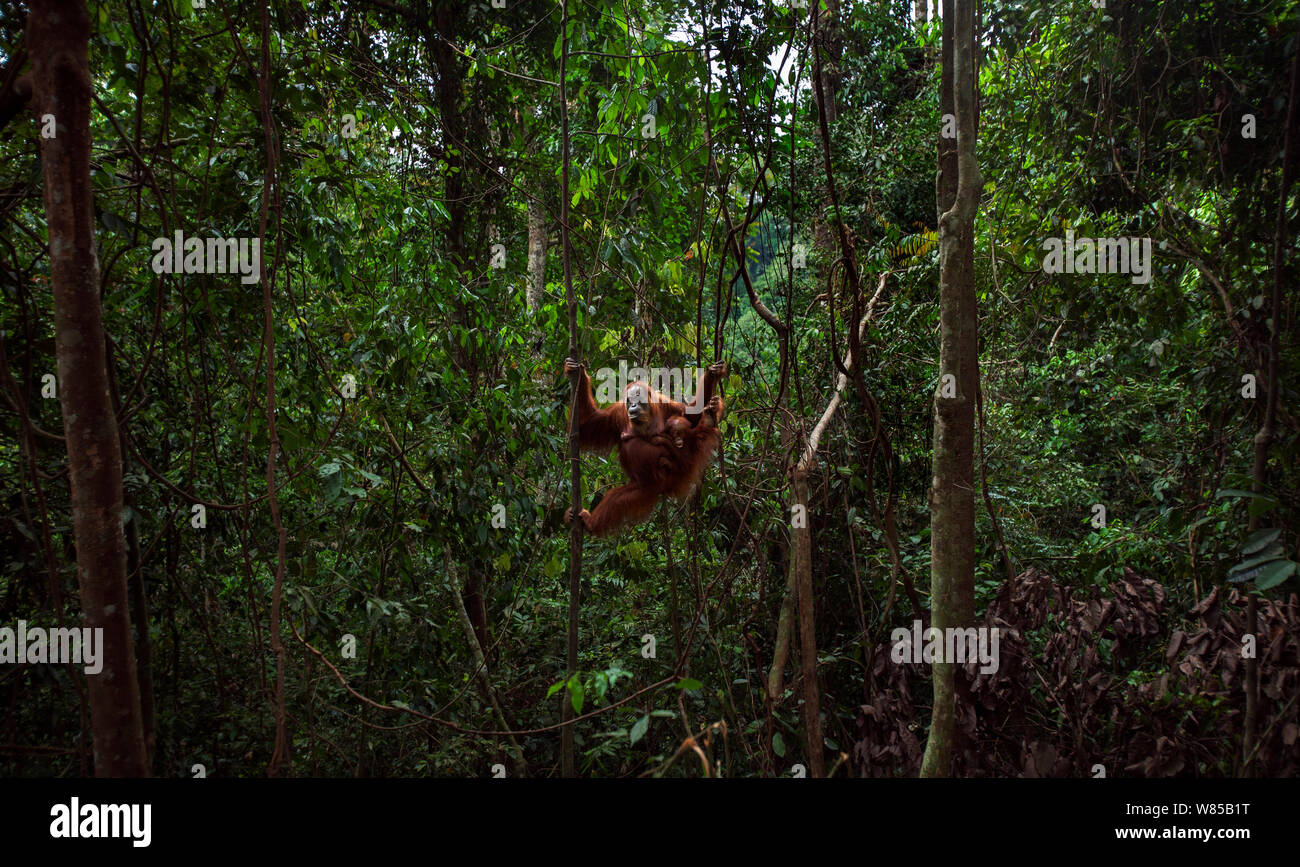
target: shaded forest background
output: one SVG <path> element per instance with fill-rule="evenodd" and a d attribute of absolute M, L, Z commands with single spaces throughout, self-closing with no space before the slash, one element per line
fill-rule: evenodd
<path fill-rule="evenodd" d="M 818 10 L 755 2 L 572 3 L 565 61 L 572 160 L 569 221 L 583 357 L 589 367 L 729 365 L 722 453 L 692 504 L 663 504 L 645 526 L 584 546 L 579 673 L 566 687 L 568 334 L 560 246 L 560 9 L 551 1 L 281 0 L 271 3 L 90 2 L 91 166 L 107 361 L 122 450 L 128 585 L 148 761 L 152 774 L 355 776 L 558 774 L 560 701 L 574 707 L 580 775 L 790 775 L 799 764 L 853 776 L 915 776 L 931 722 L 929 667 L 891 664 L 890 632 L 930 618 L 932 409 L 938 374 L 939 279 L 936 188 L 941 23 L 904 0 L 826 0 Z M 1295 305 L 1294 79 L 1300 24 L 1297 0 L 983 2 L 977 22 L 979 203 L 974 240 L 980 355 L 974 596 L 978 622 L 1008 629 L 997 673 L 958 676 L 956 775 L 1215 776 L 1243 773 L 1245 593 L 1258 593 L 1257 775 L 1300 773 L 1300 537 Z M 79 609 L 63 415 L 44 377 L 57 371 L 39 117 L 20 82 L 28 67 L 27 9 L 8 3 L 0 14 L 0 625 L 76 623 Z M 74 665 L 0 666 L 0 772 L 11 777 L 92 774 L 86 679 Z M 229 274 L 155 274 L 151 244 L 180 230 L 191 237 L 260 238 L 272 295 Z M 1153 276 L 1043 273 L 1041 242 L 1071 229 L 1079 236 L 1153 238 Z M 795 607 L 789 473 L 834 395 L 841 396 L 807 478 L 815 612 Z M 1278 404 L 1263 488 L 1253 471 L 1276 327 Z M 583 497 L 622 481 L 617 460 L 587 457 Z M 267 425 L 268 320 L 274 337 L 275 426 Z M 856 339 L 858 364 L 845 385 L 839 362 Z M 813 628 L 814 661 L 794 631 Z"/>

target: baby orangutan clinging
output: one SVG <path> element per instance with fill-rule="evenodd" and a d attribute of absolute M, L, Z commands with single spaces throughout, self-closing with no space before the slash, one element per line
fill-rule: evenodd
<path fill-rule="evenodd" d="M 606 535 L 647 519 L 662 495 L 684 500 L 690 496 L 720 443 L 717 425 L 724 412 L 724 402 L 713 390 L 726 371 L 725 362 L 716 362 L 705 371 L 700 392 L 705 405 L 702 412 L 688 415 L 684 404 L 671 400 L 641 381 L 628 384 L 623 402 L 603 408 L 596 406 L 589 377 L 578 362 L 568 359 L 565 368 L 567 374 L 580 371 L 577 401 L 580 445 L 584 450 L 605 451 L 617 445 L 620 463 L 629 482 L 608 492 L 592 512 L 584 509 L 578 515 L 587 531 L 596 536 Z M 571 509 L 565 514 L 566 522 L 572 521 Z"/>

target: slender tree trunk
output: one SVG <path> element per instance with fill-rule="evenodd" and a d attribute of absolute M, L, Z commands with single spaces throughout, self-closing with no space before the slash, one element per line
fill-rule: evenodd
<path fill-rule="evenodd" d="M 465 591 L 462 597 L 478 643 L 485 653 L 492 655 L 492 643 L 486 606 L 486 575 L 480 570 L 471 566 L 468 571 L 469 577 L 465 584 Z"/>
<path fill-rule="evenodd" d="M 791 548 L 788 553 L 790 558 L 785 591 L 778 619 L 776 641 L 767 684 L 767 696 L 769 704 L 774 706 L 782 697 L 783 692 L 784 670 L 788 656 L 795 619 L 795 602 L 798 590 L 796 572 L 793 567 L 796 557 L 793 547 L 794 543 L 792 530 Z"/>
<path fill-rule="evenodd" d="M 811 776 L 824 776 L 824 742 L 820 721 L 820 700 L 816 674 L 815 624 L 811 559 L 811 533 L 807 523 L 809 493 L 807 477 L 816 464 L 816 457 L 821 439 L 842 402 L 842 394 L 854 369 L 854 357 L 851 351 L 843 361 L 844 373 L 839 374 L 834 393 L 821 417 L 809 435 L 804 449 L 791 474 L 791 518 L 798 512 L 803 521 L 801 526 L 792 526 L 786 590 L 779 616 L 775 649 L 767 683 L 768 708 L 774 707 L 783 694 L 783 675 L 792 635 L 797 599 L 799 616 L 802 677 L 804 681 L 805 705 L 804 710 Z M 876 292 L 856 328 L 858 337 L 865 333 L 886 283 L 886 277 L 882 275 L 878 281 Z"/>
<path fill-rule="evenodd" d="M 152 649 L 148 600 L 144 582 L 139 539 L 138 515 L 133 514 L 126 527 L 128 566 L 128 592 L 130 597 L 136 654 L 141 705 L 143 734 L 145 741 L 147 766 L 152 774 L 156 735 L 155 705 L 152 672 Z"/>
<path fill-rule="evenodd" d="M 465 66 L 463 57 L 455 47 L 459 42 L 458 26 L 465 22 L 469 4 L 448 0 L 432 4 L 432 30 L 428 35 L 430 50 L 437 73 L 436 95 L 442 142 L 444 146 L 443 200 L 448 214 L 445 237 L 447 257 L 464 280 L 470 274 L 474 260 L 486 261 L 491 251 L 487 248 L 483 223 L 476 220 L 469 206 L 477 194 L 474 179 L 475 166 L 467 155 L 467 150 L 486 140 L 486 136 L 478 137 L 480 130 L 474 122 L 473 106 L 465 101 Z M 458 341 L 453 341 L 452 357 L 460 375 L 473 380 L 478 362 L 474 350 L 462 347 Z M 452 298 L 452 323 L 467 328 L 472 319 L 465 301 L 458 295 Z"/>
<path fill-rule="evenodd" d="M 446 238 L 448 254 L 457 269 L 467 268 L 469 253 L 466 247 L 466 233 L 468 198 L 465 191 L 466 172 L 469 168 L 464 154 L 466 125 L 462 110 L 463 78 L 462 61 L 455 48 L 458 22 L 463 21 L 463 8 L 447 3 L 435 4 L 434 29 L 429 40 L 437 76 L 436 94 L 445 153 L 446 169 L 443 176 L 445 206 L 449 215 Z"/>
<path fill-rule="evenodd" d="M 278 455 L 283 451 L 278 434 L 276 403 L 276 363 L 273 300 L 272 266 L 267 260 L 268 214 L 274 208 L 278 240 L 281 213 L 278 164 L 278 138 L 275 131 L 270 90 L 271 77 L 269 3 L 263 3 L 260 13 L 260 40 L 258 85 L 260 113 L 262 122 L 265 160 L 258 235 L 263 256 L 259 258 L 260 276 L 263 299 L 263 348 L 266 363 L 265 416 L 267 425 L 268 453 L 265 479 L 269 509 L 276 540 L 276 558 L 273 576 L 269 631 L 276 672 L 274 692 L 275 720 L 274 746 L 268 763 L 268 776 L 278 776 L 283 768 L 292 764 L 292 738 L 289 733 L 286 694 L 287 650 L 283 642 L 281 628 L 284 582 L 287 563 L 287 532 L 282 520 L 276 474 Z"/>
<path fill-rule="evenodd" d="M 527 308 L 530 313 L 534 313 L 540 308 L 545 288 L 545 266 L 547 243 L 547 229 L 544 209 L 537 200 L 529 200 L 527 209 L 528 221 L 528 265 Z"/>
<path fill-rule="evenodd" d="M 809 763 L 809 776 L 819 778 L 825 775 L 823 735 L 820 718 L 820 696 L 817 678 L 817 655 L 811 561 L 811 532 L 808 522 L 807 506 L 809 493 L 806 468 L 798 465 L 792 473 L 792 502 L 804 505 L 802 520 L 792 530 L 792 546 L 790 564 L 798 591 L 798 602 L 801 666 L 805 700 L 803 712 Z"/>
<path fill-rule="evenodd" d="M 450 549 L 446 548 L 444 552 L 444 560 L 448 575 L 448 584 L 453 595 L 454 611 L 468 645 L 481 694 L 490 707 L 494 721 L 503 731 L 510 732 L 510 724 L 506 718 L 497 692 L 492 683 L 484 649 L 460 591 L 461 582 L 451 556 Z M 527 765 L 521 748 L 514 734 L 508 732 L 505 736 L 516 777 L 527 777 Z"/>
<path fill-rule="evenodd" d="M 816 19 L 818 50 L 817 54 L 816 85 L 814 89 L 814 99 L 825 128 L 830 131 L 838 117 L 837 98 L 841 77 L 840 66 L 842 60 L 843 42 L 839 32 L 839 0 L 826 0 L 826 9 Z M 835 204 L 828 189 L 822 201 L 827 218 L 816 227 L 814 243 L 818 248 L 829 251 L 835 248 L 835 233 L 830 224 L 842 218 L 836 211 Z M 831 147 L 829 139 L 824 146 Z"/>
<path fill-rule="evenodd" d="M 139 691 L 128 604 L 125 540 L 122 525 L 122 463 L 117 423 L 110 396 L 101 305 L 90 170 L 90 114 L 91 82 L 88 63 L 89 18 L 84 0 L 33 0 L 28 20 L 36 112 L 55 116 L 56 135 L 40 140 L 49 241 L 59 390 L 67 447 L 78 578 L 84 622 L 101 636 L 102 671 L 88 677 L 96 776 L 146 776 L 148 771 Z"/>
<path fill-rule="evenodd" d="M 1273 281 L 1269 312 L 1270 330 L 1265 373 L 1266 401 L 1263 421 L 1254 438 L 1253 491 L 1262 495 L 1267 487 L 1269 451 L 1275 438 L 1276 419 L 1279 396 L 1279 358 L 1285 252 L 1289 239 L 1286 222 L 1289 193 L 1296 174 L 1294 150 L 1297 122 L 1296 102 L 1300 99 L 1300 53 L 1296 53 L 1293 65 L 1284 140 L 1283 168 L 1276 221 L 1273 257 Z M 1246 659 L 1244 667 L 1244 685 L 1246 702 L 1242 734 L 1243 756 L 1241 777 L 1253 777 L 1259 699 L 1258 678 L 1258 654 Z M 1247 604 L 1246 633 L 1256 635 L 1258 631 L 1257 595 L 1250 591 Z M 1257 529 L 1259 515 L 1251 516 L 1249 527 L 1252 532 Z"/>
<path fill-rule="evenodd" d="M 975 148 L 973 49 L 974 0 L 943 0 L 943 63 L 941 91 L 941 115 L 956 114 L 956 143 L 940 138 L 938 188 L 941 280 L 940 293 L 940 379 L 934 400 L 934 453 L 930 499 L 932 552 L 931 623 L 937 630 L 974 624 L 974 414 L 978 375 L 978 338 L 973 266 L 973 223 L 981 187 Z M 920 774 L 927 777 L 949 775 L 955 735 L 955 665 L 946 661 L 933 663 L 934 699 L 930 732 Z"/>
<path fill-rule="evenodd" d="M 139 513 L 133 497 L 124 488 L 124 511 L 129 510 L 131 514 L 124 526 L 126 545 L 128 594 L 131 605 L 131 619 L 134 629 L 133 635 L 146 753 L 146 766 L 150 774 L 154 773 L 154 764 L 156 741 L 156 720 L 152 657 L 152 645 L 148 599 L 144 581 L 139 533 Z M 110 396 L 115 415 L 121 418 L 122 406 L 116 378 L 114 354 L 111 346 L 106 346 L 106 372 L 109 380 Z M 119 425 L 119 446 L 123 456 L 129 453 L 125 429 Z"/>
<path fill-rule="evenodd" d="M 840 34 L 840 0 L 825 0 L 825 11 L 818 19 L 818 38 L 824 52 L 824 57 L 818 74 L 821 80 L 821 98 L 817 98 L 818 108 L 824 115 L 828 125 L 833 125 L 838 117 L 838 112 L 836 99 L 841 79 L 840 65 L 843 53 L 843 40 Z"/>
<path fill-rule="evenodd" d="M 576 519 L 582 508 L 582 493 L 578 414 L 577 410 L 581 370 L 571 374 L 572 399 L 570 407 L 569 447 L 572 515 L 576 518 L 571 522 L 570 541 L 569 601 L 566 659 L 566 679 L 576 676 L 578 663 L 583 522 Z M 577 319 L 577 302 L 572 279 L 571 251 L 568 231 L 570 158 L 569 125 L 567 100 L 568 16 L 568 0 L 562 0 L 561 46 L 559 84 L 560 96 L 562 160 L 560 206 L 561 255 L 565 285 L 570 343 L 568 356 L 581 361 Z M 560 692 L 562 720 L 567 724 L 562 727 L 562 775 L 567 778 L 575 776 L 573 708 L 567 689 Z"/>

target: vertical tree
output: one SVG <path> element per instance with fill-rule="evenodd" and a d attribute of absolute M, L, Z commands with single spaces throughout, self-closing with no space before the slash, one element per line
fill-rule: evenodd
<path fill-rule="evenodd" d="M 568 30 L 568 2 L 563 0 L 561 14 L 561 45 L 559 63 L 559 91 L 561 122 L 561 174 L 560 219 L 561 254 L 565 286 L 569 337 L 569 357 L 578 360 L 581 352 L 577 320 L 577 298 L 574 292 L 569 227 L 570 140 L 567 83 L 567 68 L 569 53 Z M 569 599 L 566 652 L 566 679 L 570 682 L 577 672 L 579 644 L 579 629 L 583 523 L 574 519 L 570 531 Z M 579 372 L 571 374 L 572 397 L 569 412 L 569 452 L 572 512 L 576 517 L 582 506 L 581 469 L 578 418 Z M 562 775 L 567 778 L 575 776 L 573 706 L 570 693 L 568 689 L 561 692 L 563 728 L 561 753 Z"/>
<path fill-rule="evenodd" d="M 973 264 L 973 223 L 982 184 L 975 154 L 975 119 L 973 58 L 974 3 L 969 0 L 944 0 L 942 7 L 943 30 L 941 96 L 942 133 L 939 140 L 937 193 L 940 248 L 940 382 L 934 398 L 934 442 L 932 482 L 930 493 L 932 565 L 931 594 L 932 627 L 939 629 L 969 625 L 973 620 L 974 550 L 974 493 L 973 486 L 974 406 L 978 377 L 978 336 Z M 955 729 L 955 668 L 949 660 L 934 665 L 934 698 L 930 733 L 921 767 L 921 776 L 946 776 L 949 772 Z"/>
<path fill-rule="evenodd" d="M 1279 358 L 1285 257 L 1288 241 L 1286 228 L 1289 196 L 1296 174 L 1295 138 L 1297 131 L 1296 103 L 1300 100 L 1300 52 L 1296 52 L 1292 67 L 1284 139 L 1280 191 L 1274 232 L 1271 297 L 1269 301 L 1269 338 L 1266 348 L 1261 347 L 1259 372 L 1266 386 L 1266 397 L 1261 425 L 1253 439 L 1253 492 L 1261 496 L 1267 491 L 1269 453 L 1277 434 L 1276 427 L 1279 396 Z M 1243 755 L 1240 776 L 1254 777 L 1253 763 L 1256 751 L 1259 704 L 1258 657 L 1253 655 L 1245 659 L 1244 671 L 1245 707 L 1242 737 Z M 1246 634 L 1258 635 L 1258 610 L 1257 593 L 1249 589 Z M 1258 529 L 1259 514 L 1252 514 L 1248 528 L 1253 532 Z"/>
<path fill-rule="evenodd" d="M 101 631 L 103 669 L 89 679 L 88 689 L 97 776 L 146 776 L 147 767 L 140 698 L 129 616 L 123 512 L 122 459 L 106 361 L 90 169 L 90 118 L 91 84 L 88 53 L 90 22 L 84 0 L 33 0 L 29 18 L 34 104 L 43 123 L 52 116 L 54 132 L 41 140 L 60 401 L 66 438 L 78 580 L 85 626 Z"/>
<path fill-rule="evenodd" d="M 545 289 L 545 269 L 547 238 L 546 211 L 540 200 L 533 198 L 528 201 L 527 209 L 528 231 L 528 277 L 526 297 L 527 308 L 530 313 L 536 312 L 541 306 Z"/>

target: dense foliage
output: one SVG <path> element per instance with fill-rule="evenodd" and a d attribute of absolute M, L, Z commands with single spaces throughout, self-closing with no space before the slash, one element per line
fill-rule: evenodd
<path fill-rule="evenodd" d="M 151 265 L 157 237 L 258 238 L 272 275 L 279 520 L 284 529 L 285 693 L 293 772 L 302 775 L 487 775 L 510 754 L 490 702 L 496 696 L 533 775 L 558 768 L 560 700 L 594 716 L 577 724 L 582 774 L 635 775 L 662 768 L 690 733 L 708 732 L 710 761 L 726 776 L 787 774 L 806 759 L 797 665 L 774 703 L 765 697 L 789 566 L 789 469 L 833 394 L 854 312 L 879 292 L 861 345 L 864 394 L 851 385 L 822 440 L 810 501 L 822 709 L 828 756 L 846 755 L 840 774 L 914 775 L 929 716 L 926 677 L 902 681 L 878 667 L 891 630 L 926 615 L 930 562 L 928 497 L 939 312 L 935 190 L 939 22 L 913 22 L 911 1 L 838 3 L 835 28 L 813 31 L 807 7 L 724 0 L 708 4 L 571 4 L 567 68 L 572 157 L 570 233 L 582 348 L 588 367 L 729 365 L 722 455 L 691 504 L 663 504 L 650 522 L 611 540 L 584 543 L 580 676 L 563 688 L 568 559 L 567 326 L 560 235 L 559 7 L 546 1 L 277 0 L 269 12 L 271 144 L 261 110 L 259 7 L 250 4 L 92 0 L 93 178 L 109 354 L 123 434 L 130 569 L 147 597 L 156 774 L 263 775 L 274 740 L 276 662 L 267 630 L 279 556 L 267 489 L 266 348 L 262 289 L 231 274 L 157 274 Z M 1300 478 L 1296 413 L 1295 190 L 1281 191 L 1290 72 L 1300 41 L 1297 0 L 1022 4 L 985 0 L 979 42 L 979 159 L 984 181 L 975 238 L 982 374 L 976 577 L 978 613 L 1038 612 L 1021 624 L 1029 656 L 1058 661 L 1046 643 L 1098 629 L 1094 660 L 1019 681 L 1023 729 L 966 729 L 972 741 L 1010 738 L 1030 753 L 967 754 L 970 773 L 1086 774 L 1144 733 L 1165 732 L 1185 758 L 1129 772 L 1228 776 L 1240 761 L 1237 669 L 1170 642 L 1208 628 L 1202 599 L 1235 613 L 1247 587 L 1269 599 L 1265 623 L 1294 623 Z M 0 131 L 0 526 L 0 624 L 68 622 L 78 613 L 61 417 L 41 378 L 56 370 L 37 118 L 24 114 Z M 8 775 L 88 773 L 81 677 L 68 666 L 0 669 L 5 702 L 0 768 Z M 1286 263 L 1278 424 L 1267 491 L 1252 494 L 1253 445 L 1266 393 L 1243 398 L 1243 377 L 1264 370 L 1276 213 L 1283 198 Z M 1262 662 L 1261 768 L 1295 774 L 1297 635 L 1283 627 L 1280 646 Z M 1045 273 L 1041 242 L 1069 230 L 1081 237 L 1146 237 L 1155 243 L 1149 283 L 1120 274 Z M 1081 705 L 1054 692 L 1096 673 L 1132 690 L 1135 714 L 1084 726 Z M 542 296 L 529 302 L 529 203 L 549 236 Z M 821 141 L 810 43 L 819 44 L 837 115 Z M 728 245 L 742 237 L 754 294 L 789 327 L 785 338 L 758 315 Z M 586 458 L 583 498 L 623 480 L 616 459 Z M 0 16 L 0 54 L 8 64 L 23 52 L 23 9 Z M 836 238 L 842 225 L 863 271 L 855 309 Z M 491 690 L 478 683 L 462 610 L 484 645 Z M 1120 605 L 1119 620 L 1084 627 L 1091 598 Z M 890 522 L 897 523 L 898 585 L 891 581 Z M 700 773 L 692 752 L 670 773 Z"/>

